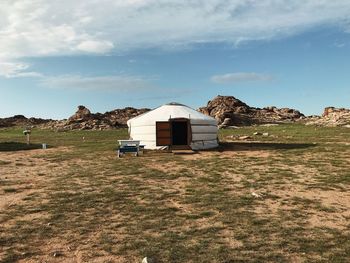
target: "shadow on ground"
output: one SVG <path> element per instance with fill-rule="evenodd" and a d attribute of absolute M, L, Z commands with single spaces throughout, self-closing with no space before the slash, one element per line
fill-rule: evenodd
<path fill-rule="evenodd" d="M 244 151 L 265 150 L 271 150 L 292 149 L 303 149 L 313 147 L 317 146 L 315 145 L 317 144 L 305 143 L 282 143 L 262 142 L 221 142 L 218 151 Z"/>
<path fill-rule="evenodd" d="M 27 150 L 40 149 L 42 148 L 42 144 L 31 144 L 27 145 L 26 143 L 14 142 L 2 142 L 4 143 L 0 143 L 0 152 L 15 151 Z"/>
<path fill-rule="evenodd" d="M 219 147 L 217 148 L 196 151 L 184 150 L 180 150 L 173 152 L 170 150 L 145 150 L 143 157 L 153 157 L 158 156 L 164 154 L 169 154 L 184 155 L 197 154 L 201 152 L 235 152 L 244 151 L 281 150 L 305 149 L 310 148 L 317 146 L 317 144 L 309 143 L 287 143 L 265 142 L 220 142 Z"/>

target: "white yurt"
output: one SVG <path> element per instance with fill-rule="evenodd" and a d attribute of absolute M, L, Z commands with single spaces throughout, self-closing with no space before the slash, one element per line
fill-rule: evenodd
<path fill-rule="evenodd" d="M 146 149 L 160 149 L 169 147 L 175 149 L 188 149 L 197 150 L 214 148 L 218 146 L 218 132 L 217 123 L 215 119 L 209 116 L 203 114 L 187 106 L 177 103 L 169 103 L 131 119 L 127 122 L 130 138 L 134 140 L 139 140 L 141 145 L 144 145 Z"/>

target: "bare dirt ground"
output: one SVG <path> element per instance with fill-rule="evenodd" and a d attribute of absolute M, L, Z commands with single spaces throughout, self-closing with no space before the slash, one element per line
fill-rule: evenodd
<path fill-rule="evenodd" d="M 0 152 L 0 262 L 140 262 L 145 255 L 161 262 L 286 262 L 330 261 L 347 262 L 350 254 L 350 165 L 348 157 L 350 150 L 338 144 L 328 144 L 303 148 L 298 144 L 282 144 L 230 142 L 217 150 L 200 152 L 192 155 L 179 155 L 146 153 L 139 158 L 129 157 L 118 159 L 113 152 L 102 150 L 96 153 L 71 146 L 57 147 L 45 150 L 8 151 Z"/>

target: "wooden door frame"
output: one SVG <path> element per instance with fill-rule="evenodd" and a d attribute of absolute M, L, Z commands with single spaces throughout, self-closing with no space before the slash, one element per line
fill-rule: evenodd
<path fill-rule="evenodd" d="M 158 142 L 161 137 L 158 136 L 158 132 L 162 130 L 159 130 L 157 126 L 159 124 L 163 123 L 167 123 L 169 125 L 169 129 L 162 129 L 164 130 L 162 131 L 169 130 L 170 136 L 169 136 L 171 144 L 172 142 L 172 131 L 171 122 L 167 121 L 156 121 L 155 125 L 156 133 L 156 146 L 169 146 L 171 145 L 167 145 L 159 144 Z"/>

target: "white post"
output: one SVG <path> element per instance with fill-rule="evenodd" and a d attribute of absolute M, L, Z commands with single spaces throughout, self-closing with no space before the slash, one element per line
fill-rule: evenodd
<path fill-rule="evenodd" d="M 25 129 L 23 132 L 23 133 L 26 137 L 26 142 L 28 146 L 30 143 L 30 136 L 31 130 L 29 129 Z"/>

